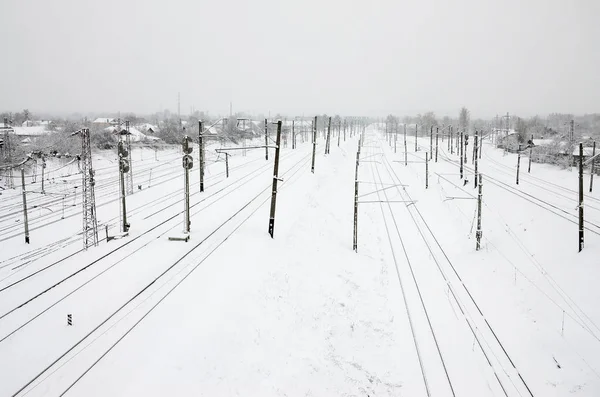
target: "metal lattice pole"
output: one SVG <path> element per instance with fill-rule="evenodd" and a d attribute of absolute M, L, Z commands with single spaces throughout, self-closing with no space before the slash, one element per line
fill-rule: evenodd
<path fill-rule="evenodd" d="M 83 240 L 85 249 L 91 246 L 96 246 L 98 243 L 98 233 L 96 211 L 94 187 L 95 183 L 94 176 L 94 171 L 92 165 L 92 158 L 90 136 L 89 129 L 84 128 L 80 131 L 82 143 L 81 159 L 82 173 L 82 192 L 83 214 Z"/>

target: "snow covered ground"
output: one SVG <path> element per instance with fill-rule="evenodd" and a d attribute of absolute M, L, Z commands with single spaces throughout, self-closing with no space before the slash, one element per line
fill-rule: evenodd
<path fill-rule="evenodd" d="M 81 200 L 73 195 L 80 177 L 73 166 L 48 165 L 55 182 L 47 184 L 47 194 L 29 193 L 31 245 L 24 245 L 20 190 L 3 191 L 0 197 L 0 395 L 80 395 L 411 396 L 600 396 L 600 289 L 600 193 L 585 193 L 586 228 L 584 251 L 577 253 L 577 172 L 534 163 L 527 174 L 527 157 L 521 159 L 520 185 L 515 185 L 516 155 L 506 155 L 484 142 L 479 168 L 483 175 L 482 250 L 475 251 L 476 202 L 471 151 L 465 166 L 466 186 L 459 176 L 458 156 L 450 152 L 447 141 L 439 141 L 438 161 L 429 161 L 429 188 L 425 189 L 425 152 L 430 150 L 429 137 L 419 137 L 417 153 L 413 136 L 408 138 L 405 164 L 403 136 L 399 136 L 396 151 L 376 125 L 370 125 L 364 134 L 359 173 L 358 250 L 352 250 L 353 203 L 357 137 L 331 142 L 331 154 L 324 155 L 324 139 L 318 138 L 315 174 L 310 172 L 312 145 L 308 142 L 282 148 L 274 240 L 267 233 L 274 153 L 265 161 L 264 150 L 237 151 L 230 159 L 230 178 L 225 178 L 223 157 L 209 149 L 205 192 L 199 193 L 197 161 L 192 172 L 192 231 L 189 243 L 168 241 L 168 236 L 182 232 L 182 173 L 180 149 L 133 151 L 134 193 L 127 200 L 130 236 L 106 243 L 103 239 L 106 224 L 111 235 L 118 231 L 119 217 L 116 154 L 103 151 L 94 155 L 98 183 L 96 193 L 101 241 L 98 247 L 81 250 Z M 73 326 L 67 326 L 66 314 L 72 314 Z M 39 181 L 26 190 L 39 191 Z"/>

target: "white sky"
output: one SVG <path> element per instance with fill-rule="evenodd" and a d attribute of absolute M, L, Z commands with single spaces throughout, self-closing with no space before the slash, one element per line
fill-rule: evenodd
<path fill-rule="evenodd" d="M 0 110 L 21 110 L 56 112 L 125 112 L 150 113 L 166 108 L 177 111 L 177 92 L 181 92 L 181 113 L 188 113 L 191 107 L 217 113 L 228 113 L 231 100 L 235 111 L 296 115 L 313 113 L 377 115 L 412 114 L 429 110 L 455 116 L 462 105 L 471 109 L 473 117 L 487 117 L 507 111 L 522 115 L 545 114 L 551 112 L 592 113 L 600 110 L 600 1 L 596 0 L 259 0 L 248 1 L 208 0 L 1 0 L 2 21 L 0 28 L 4 56 L 0 66 Z"/>

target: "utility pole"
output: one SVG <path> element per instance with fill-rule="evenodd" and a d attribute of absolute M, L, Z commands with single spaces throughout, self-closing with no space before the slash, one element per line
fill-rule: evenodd
<path fill-rule="evenodd" d="M 277 131 L 276 146 L 274 164 L 272 193 L 270 213 L 269 225 L 268 232 L 273 239 L 274 235 L 275 213 L 276 207 L 277 185 L 279 179 L 278 176 L 279 161 L 280 147 L 281 131 L 282 123 L 280 119 L 277 124 Z"/>
<path fill-rule="evenodd" d="M 28 245 L 30 242 L 29 234 L 28 219 L 27 206 L 26 197 L 25 178 L 24 169 L 22 166 L 21 171 L 22 193 L 23 204 L 24 218 L 25 240 L 25 241 Z"/>
<path fill-rule="evenodd" d="M 590 174 L 590 185 L 589 192 L 591 193 L 593 189 L 593 185 L 594 169 L 595 159 L 593 159 L 591 163 Z M 595 157 L 596 146 L 596 142 L 594 140 L 593 145 L 592 159 L 593 158 Z"/>
<path fill-rule="evenodd" d="M 529 151 L 529 157 L 528 168 L 528 172 L 529 174 L 531 169 L 532 155 L 532 147 L 530 144 Z M 533 144 L 533 134 L 531 137 L 531 141 Z M 594 143 L 594 148 L 595 146 L 595 141 Z"/>
<path fill-rule="evenodd" d="M 464 131 L 461 131 L 460 134 L 460 179 L 463 179 L 463 160 L 464 140 Z M 458 138 L 457 136 L 457 140 L 458 142 Z"/>
<path fill-rule="evenodd" d="M 225 152 L 224 151 L 225 157 L 226 173 L 226 178 L 229 178 L 229 172 L 228 161 L 229 153 Z"/>
<path fill-rule="evenodd" d="M 129 166 L 129 172 L 126 173 L 126 186 L 128 195 L 132 195 L 133 193 L 132 161 L 131 138 L 129 120 L 125 121 L 126 129 L 126 134 L 125 136 L 127 152 L 128 153 L 127 158 Z"/>
<path fill-rule="evenodd" d="M 469 136 L 467 131 L 464 131 L 464 164 L 467 164 L 467 151 Z"/>
<path fill-rule="evenodd" d="M 353 240 L 353 250 L 357 253 L 357 234 L 358 212 L 358 190 L 359 186 L 358 177 L 359 164 L 360 154 L 360 140 L 359 138 L 358 149 L 356 156 L 355 179 L 354 205 L 354 217 Z"/>
<path fill-rule="evenodd" d="M 44 183 L 44 177 L 46 165 L 46 160 L 44 155 L 43 153 L 41 158 L 42 162 L 42 172 L 41 189 L 41 193 L 44 194 L 45 194 Z"/>
<path fill-rule="evenodd" d="M 292 149 L 295 149 L 296 147 L 296 143 L 295 126 L 295 120 L 292 120 Z"/>
<path fill-rule="evenodd" d="M 433 154 L 433 124 L 430 128 L 430 153 Z"/>
<path fill-rule="evenodd" d="M 266 118 L 264 121 L 264 125 L 265 143 L 265 158 L 268 162 L 268 122 Z"/>
<path fill-rule="evenodd" d="M 475 130 L 474 143 L 474 187 L 477 188 L 478 184 L 478 158 L 477 154 L 478 146 L 479 135 L 477 130 Z"/>
<path fill-rule="evenodd" d="M 419 151 L 418 150 L 418 125 L 419 124 L 415 123 L 415 152 Z"/>
<path fill-rule="evenodd" d="M 584 246 L 584 215 L 583 202 L 584 198 L 583 187 L 583 144 L 579 142 L 579 153 L 580 157 L 579 170 L 579 204 L 578 208 L 579 216 L 579 252 L 581 252 Z"/>
<path fill-rule="evenodd" d="M 520 168 L 521 150 L 521 144 L 519 144 L 518 147 L 517 167 L 516 178 L 516 183 L 518 186 L 519 182 L 519 174 Z"/>
<path fill-rule="evenodd" d="M 313 144 L 312 159 L 311 172 L 314 173 L 315 165 L 316 144 L 317 130 L 317 116 L 315 116 L 312 125 L 312 146 Z"/>
<path fill-rule="evenodd" d="M 192 139 L 188 136 L 186 134 L 183 138 L 182 144 L 183 154 L 182 163 L 184 170 L 184 233 L 189 235 L 191 222 L 190 217 L 190 202 L 189 179 L 189 171 L 193 166 L 193 158 L 190 154 L 193 149 Z"/>
<path fill-rule="evenodd" d="M 483 175 L 479 174 L 478 195 L 477 218 L 476 242 L 476 250 L 480 250 L 481 246 L 482 229 L 481 222 L 482 199 L 482 176 Z"/>
<path fill-rule="evenodd" d="M 428 154 L 429 153 L 425 152 L 425 188 L 428 189 Z"/>
<path fill-rule="evenodd" d="M 435 161 L 437 164 L 438 158 L 438 150 L 439 132 L 439 127 L 436 127 L 436 137 L 435 144 L 436 142 L 435 153 Z"/>
<path fill-rule="evenodd" d="M 482 153 L 483 136 L 481 134 L 482 131 L 480 131 L 479 142 L 479 146 L 478 153 L 479 159 L 481 159 Z"/>
<path fill-rule="evenodd" d="M 326 137 L 325 154 L 329 154 L 330 152 L 330 143 L 331 125 L 331 117 L 329 117 L 328 120 L 327 134 Z"/>
<path fill-rule="evenodd" d="M 406 127 L 406 123 L 403 124 L 404 140 L 404 152 L 405 166 L 407 166 L 407 144 Z"/>
<path fill-rule="evenodd" d="M 204 162 L 205 164 L 204 156 L 204 152 L 203 131 L 204 133 L 203 126 L 203 121 L 199 121 L 199 166 L 200 188 L 200 192 L 204 192 Z"/>
<path fill-rule="evenodd" d="M 128 160 L 129 154 L 127 149 L 123 140 L 118 141 L 119 172 L 120 190 L 120 196 L 121 228 L 121 232 L 125 233 L 128 232 L 130 226 L 127 221 L 126 200 L 125 178 L 125 174 L 130 171 L 130 164 Z"/>

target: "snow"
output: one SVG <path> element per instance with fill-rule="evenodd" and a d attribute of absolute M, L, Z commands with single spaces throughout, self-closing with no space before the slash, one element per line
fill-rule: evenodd
<path fill-rule="evenodd" d="M 357 136 L 331 145 L 331 155 L 323 155 L 324 140 L 318 139 L 315 173 L 310 172 L 312 143 L 299 143 L 297 149 L 283 148 L 281 154 L 274 240 L 267 235 L 274 149 L 264 160 L 264 149 L 233 152 L 229 159 L 230 177 L 225 179 L 224 157 L 215 154 L 216 142 L 208 148 L 205 193 L 198 190 L 198 160 L 191 172 L 192 235 L 188 243 L 167 240 L 182 230 L 182 172 L 180 147 L 163 150 L 132 149 L 135 193 L 127 198 L 130 235 L 107 243 L 103 240 L 105 224 L 111 235 L 118 233 L 119 212 L 116 155 L 112 152 L 95 152 L 96 198 L 101 244 L 81 253 L 80 195 L 74 200 L 72 193 L 81 182 L 76 163 L 49 159 L 45 196 L 29 172 L 27 180 L 31 245 L 23 244 L 20 190 L 3 190 L 0 199 L 0 306 L 0 395 L 12 395 L 70 348 L 76 346 L 18 395 L 99 395 L 426 396 L 489 396 L 540 396 L 600 396 L 600 300 L 598 257 L 600 246 L 600 198 L 597 192 L 585 194 L 586 235 L 584 251 L 577 253 L 577 172 L 535 162 L 527 173 L 527 157 L 521 157 L 520 184 L 515 184 L 517 154 L 505 154 L 486 141 L 478 169 L 483 173 L 482 250 L 475 251 L 476 203 L 471 152 L 467 157 L 465 187 L 459 176 L 458 158 L 441 139 L 437 157 L 429 161 L 429 189 L 425 189 L 425 152 L 430 150 L 430 137 L 418 136 L 419 151 L 414 152 L 414 136 L 407 137 L 407 166 L 404 161 L 402 134 L 398 136 L 397 151 L 386 142 L 382 123 L 367 127 L 359 170 L 358 251 L 352 251 L 352 223 Z M 73 326 L 66 326 L 66 314 L 73 314 Z M 75 275 L 49 290 L 53 284 L 78 271 Z M 44 294 L 13 310 L 44 290 Z M 59 219 L 66 200 L 65 219 Z"/>

